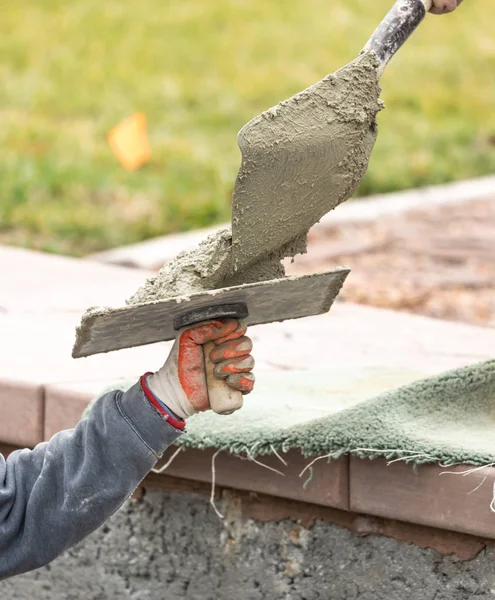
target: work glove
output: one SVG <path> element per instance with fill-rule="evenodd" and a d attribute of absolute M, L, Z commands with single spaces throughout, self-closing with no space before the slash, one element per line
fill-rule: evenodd
<path fill-rule="evenodd" d="M 434 14 L 445 14 L 449 13 L 453 11 L 461 4 L 462 0 L 433 0 L 433 5 L 430 12 Z"/>
<path fill-rule="evenodd" d="M 210 355 L 211 360 L 215 363 L 214 375 L 223 380 L 232 388 L 246 394 L 253 390 L 255 378 L 251 372 L 254 366 L 254 360 L 251 355 L 252 345 L 250 338 L 245 335 L 247 328 L 245 323 L 236 319 L 223 319 L 197 325 L 181 330 L 164 365 L 156 373 L 147 375 L 146 384 L 156 398 L 170 410 L 174 416 L 184 419 L 198 412 L 210 409 L 202 345 L 212 341 L 216 344 Z"/>

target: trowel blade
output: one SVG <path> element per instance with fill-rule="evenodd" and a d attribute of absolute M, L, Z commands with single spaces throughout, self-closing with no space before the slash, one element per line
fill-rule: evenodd
<path fill-rule="evenodd" d="M 177 333 L 174 329 L 173 321 L 175 317 L 192 309 L 221 304 L 242 302 L 247 304 L 249 312 L 247 323 L 251 325 L 299 318 L 327 312 L 338 294 L 349 272 L 348 268 L 340 267 L 333 271 L 310 275 L 284 278 L 241 286 L 237 286 L 137 305 L 118 308 L 95 308 L 88 310 L 84 316 L 78 329 L 72 355 L 75 358 L 126 348 L 174 339 Z"/>
<path fill-rule="evenodd" d="M 250 265 L 299 239 L 325 214 L 350 197 L 355 191 L 366 171 L 377 133 L 375 117 L 381 106 L 378 102 L 379 88 L 373 59 L 362 57 L 304 91 L 257 116 L 245 125 L 238 134 L 238 143 L 242 156 L 242 163 L 234 186 L 232 209 L 232 247 L 234 272 L 241 272 Z"/>

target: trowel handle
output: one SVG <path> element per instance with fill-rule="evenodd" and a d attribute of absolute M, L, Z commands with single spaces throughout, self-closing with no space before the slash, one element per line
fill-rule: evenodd
<path fill-rule="evenodd" d="M 217 413 L 227 415 L 241 408 L 243 404 L 243 396 L 241 392 L 233 389 L 223 380 L 216 377 L 213 372 L 215 365 L 210 358 L 210 353 L 215 347 L 215 342 L 209 342 L 203 346 L 204 359 L 209 399 L 212 410 Z"/>
<path fill-rule="evenodd" d="M 380 66 L 378 70 L 381 75 L 385 67 L 393 56 L 409 37 L 425 17 L 426 13 L 430 10 L 433 4 L 433 0 L 396 0 L 393 6 L 370 38 L 363 50 L 366 51 L 374 51 L 380 62 Z"/>

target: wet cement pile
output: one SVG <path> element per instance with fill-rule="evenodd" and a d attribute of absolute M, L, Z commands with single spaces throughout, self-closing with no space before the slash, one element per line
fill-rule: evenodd
<path fill-rule="evenodd" d="M 228 229 L 223 229 L 203 240 L 196 249 L 178 254 L 176 258 L 161 269 L 157 276 L 149 278 L 144 285 L 126 302 L 129 306 L 179 296 L 187 296 L 193 293 L 217 289 L 230 286 L 267 281 L 280 278 L 285 276 L 285 269 L 280 260 L 287 256 L 293 256 L 306 250 L 306 237 L 283 247 L 277 252 L 264 257 L 265 258 L 248 267 L 241 273 L 232 273 L 232 232 Z"/>
<path fill-rule="evenodd" d="M 127 303 L 133 305 L 180 295 L 283 277 L 285 273 L 280 260 L 306 251 L 307 232 L 321 217 L 353 194 L 366 171 L 377 133 L 376 115 L 382 107 L 376 57 L 372 54 L 363 54 L 354 61 L 311 87 L 253 119 L 239 132 L 239 144 L 242 154 L 242 163 L 233 193 L 232 231 L 223 230 L 205 240 L 193 251 L 180 254 L 142 287 Z"/>

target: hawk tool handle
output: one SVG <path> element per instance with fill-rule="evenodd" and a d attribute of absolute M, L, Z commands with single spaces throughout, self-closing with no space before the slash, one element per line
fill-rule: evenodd
<path fill-rule="evenodd" d="M 215 342 L 209 342 L 203 346 L 203 353 L 209 400 L 212 410 L 218 414 L 229 415 L 243 406 L 243 396 L 241 392 L 233 389 L 224 381 L 214 375 L 215 364 L 210 360 L 210 353 L 216 346 Z M 234 318 L 243 319 L 248 316 L 248 312 L 247 305 L 243 303 L 214 305 L 196 309 L 182 314 L 174 319 L 174 329 L 179 330 L 197 324 L 221 318 Z"/>

